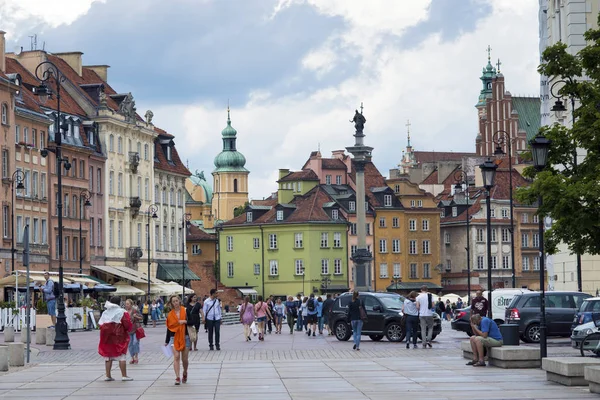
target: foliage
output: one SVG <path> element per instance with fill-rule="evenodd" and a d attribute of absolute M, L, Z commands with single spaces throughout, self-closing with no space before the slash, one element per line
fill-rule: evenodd
<path fill-rule="evenodd" d="M 236 217 L 244 213 L 246 209 L 250 204 L 249 200 L 248 202 L 247 200 L 244 205 L 234 208 L 234 217 Z"/>
<path fill-rule="evenodd" d="M 0 309 L 11 308 L 15 308 L 15 302 L 8 302 L 0 301 Z"/>
<path fill-rule="evenodd" d="M 545 244 L 549 253 L 555 253 L 560 242 L 565 242 L 573 253 L 581 253 L 600 254 L 600 29 L 587 31 L 585 35 L 588 45 L 577 54 L 573 55 L 567 53 L 565 44 L 559 43 L 546 49 L 543 54 L 543 61 L 538 70 L 541 74 L 566 81 L 559 93 L 568 104 L 571 97 L 579 103 L 574 112 L 575 122 L 571 130 L 559 124 L 540 128 L 540 132 L 553 141 L 548 156 L 548 165 L 545 170 L 539 172 L 530 167 L 525 170 L 525 176 L 534 179 L 532 186 L 518 189 L 517 195 L 519 200 L 533 205 L 541 194 L 542 204 L 537 214 L 550 216 L 553 221 L 552 228 L 546 233 Z M 580 155 L 575 163 L 578 148 Z M 590 80 L 583 80 L 584 74 Z"/>
<path fill-rule="evenodd" d="M 94 300 L 90 298 L 83 298 L 85 299 L 78 300 L 77 304 L 81 307 L 85 307 L 88 309 L 92 309 L 97 308 Z"/>
<path fill-rule="evenodd" d="M 47 307 L 46 301 L 45 303 L 41 297 L 36 303 L 36 310 L 37 314 L 48 314 Z"/>

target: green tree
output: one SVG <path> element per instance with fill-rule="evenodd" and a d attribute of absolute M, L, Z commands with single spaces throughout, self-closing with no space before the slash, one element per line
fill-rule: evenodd
<path fill-rule="evenodd" d="M 542 62 L 537 71 L 549 77 L 566 81 L 559 93 L 565 99 L 575 99 L 578 104 L 574 112 L 575 122 L 571 130 L 559 124 L 542 127 L 539 132 L 552 140 L 548 158 L 548 165 L 544 171 L 536 171 L 530 167 L 523 173 L 534 181 L 531 186 L 519 189 L 517 196 L 523 203 L 534 204 L 540 194 L 543 200 L 537 214 L 549 216 L 553 219 L 552 228 L 546 233 L 545 242 L 548 253 L 555 253 L 560 242 L 566 243 L 572 252 L 583 253 L 600 254 L 600 28 L 584 33 L 588 45 L 576 55 L 569 54 L 565 44 L 559 43 L 547 48 L 542 55 Z M 576 163 L 577 148 L 580 155 Z M 585 80 L 581 76 L 589 78 Z"/>
<path fill-rule="evenodd" d="M 244 213 L 245 209 L 250 205 L 250 201 L 246 201 L 244 205 L 234 208 L 234 217 L 236 217 Z"/>

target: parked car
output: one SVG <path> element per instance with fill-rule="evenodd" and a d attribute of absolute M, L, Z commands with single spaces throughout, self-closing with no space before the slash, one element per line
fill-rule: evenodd
<path fill-rule="evenodd" d="M 546 292 L 546 314 L 547 336 L 570 336 L 573 319 L 575 314 L 585 299 L 590 298 L 589 294 L 577 292 L 568 292 Z M 538 343 L 540 339 L 540 305 L 541 297 L 539 292 L 532 292 L 530 293 L 525 293 L 515 296 L 507 308 L 505 315 L 506 323 L 519 324 L 519 333 L 523 341 L 533 343 Z"/>
<path fill-rule="evenodd" d="M 570 328 L 574 329 L 581 324 L 585 324 L 592 321 L 592 313 L 600 313 L 600 297 L 593 297 L 585 299 L 581 305 L 573 320 L 572 327 Z"/>
<path fill-rule="evenodd" d="M 451 326 L 453 330 L 459 331 L 467 333 L 468 336 L 472 336 L 472 329 L 470 324 L 470 320 L 471 308 L 469 305 L 468 307 L 456 310 L 453 318 L 451 322 Z"/>
<path fill-rule="evenodd" d="M 401 324 L 402 312 L 402 306 L 405 299 L 403 296 L 393 293 L 381 293 L 361 292 L 358 297 L 363 301 L 368 318 L 362 329 L 362 335 L 367 335 L 374 341 L 379 341 L 385 336 L 389 342 L 401 342 L 406 336 Z M 346 341 L 352 336 L 352 330 L 350 322 L 347 315 L 347 309 L 352 297 L 352 293 L 344 293 L 336 299 L 332 309 L 329 325 L 333 327 L 336 338 L 341 341 Z M 442 332 L 441 319 L 439 315 L 434 313 L 433 339 Z M 419 339 L 420 337 L 420 326 L 419 328 Z"/>
<path fill-rule="evenodd" d="M 581 343 L 587 336 L 591 334 L 600 332 L 600 329 L 596 325 L 594 321 L 589 322 L 585 323 L 578 326 L 573 330 L 571 337 L 571 344 L 573 348 L 577 349 L 581 349 Z M 592 351 L 598 356 L 600 356 L 600 351 L 593 349 L 589 349 Z"/>
<path fill-rule="evenodd" d="M 492 298 L 490 303 L 492 310 L 492 317 L 495 322 L 499 325 L 505 323 L 505 312 L 507 307 L 511 302 L 515 296 L 520 294 L 527 293 L 533 293 L 529 289 L 509 288 L 501 288 L 499 289 L 494 289 L 492 292 Z M 489 299 L 488 291 L 483 291 L 483 298 Z"/>

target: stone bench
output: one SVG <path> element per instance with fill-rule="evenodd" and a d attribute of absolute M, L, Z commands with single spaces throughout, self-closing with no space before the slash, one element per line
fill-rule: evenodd
<path fill-rule="evenodd" d="M 8 371 L 9 367 L 9 350 L 7 345 L 0 345 L 0 372 L 3 372 Z"/>
<path fill-rule="evenodd" d="M 21 367 L 25 365 L 25 353 L 24 355 L 25 348 L 25 344 L 21 342 L 17 342 L 13 343 L 9 343 L 7 347 L 8 347 L 9 357 L 8 355 L 9 362 L 9 366 L 14 367 Z"/>
<path fill-rule="evenodd" d="M 566 386 L 586 386 L 589 384 L 584 377 L 584 368 L 588 366 L 600 366 L 600 359 L 577 357 L 554 357 L 550 358 L 544 358 L 542 361 L 542 369 L 546 371 L 548 381 L 556 382 Z"/>
<path fill-rule="evenodd" d="M 589 386 L 589 391 L 592 393 L 600 393 L 600 366 L 584 366 L 584 379 L 588 382 Z"/>
<path fill-rule="evenodd" d="M 489 364 L 501 368 L 511 369 L 512 368 L 539 368 L 541 364 L 539 349 L 525 346 L 502 346 L 488 349 L 487 357 Z M 473 357 L 470 341 L 463 341 L 461 344 L 461 349 L 463 353 L 463 357 L 472 361 Z"/>

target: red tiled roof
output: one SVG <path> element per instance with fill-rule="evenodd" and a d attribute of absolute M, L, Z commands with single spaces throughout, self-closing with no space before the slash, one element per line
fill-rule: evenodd
<path fill-rule="evenodd" d="M 322 161 L 322 169 L 341 169 L 346 170 L 346 166 L 342 160 L 334 158 L 323 158 Z"/>
<path fill-rule="evenodd" d="M 275 193 L 265 199 L 253 200 L 251 200 L 251 204 L 257 206 L 269 206 L 273 207 L 273 206 L 277 205 L 278 201 L 277 193 Z"/>
<path fill-rule="evenodd" d="M 160 135 L 164 136 L 168 138 L 174 138 L 175 136 L 162 129 L 155 126 L 154 127 L 154 131 L 158 133 Z"/>
<path fill-rule="evenodd" d="M 181 175 L 191 176 L 191 173 L 183 163 L 180 158 L 176 149 L 174 145 L 172 148 L 171 155 L 172 162 L 168 162 L 161 145 L 159 139 L 163 138 L 168 139 L 174 138 L 171 134 L 169 137 L 161 136 L 155 139 L 155 153 L 157 160 L 155 159 L 154 163 L 154 167 L 158 169 L 174 173 L 183 174 Z"/>
<path fill-rule="evenodd" d="M 192 224 L 190 224 L 187 230 L 186 237 L 186 241 L 216 241 L 216 234 L 210 234 L 206 232 L 198 227 Z"/>
<path fill-rule="evenodd" d="M 302 180 L 306 181 L 307 180 L 319 181 L 319 179 L 317 175 L 313 170 L 309 169 L 307 170 L 303 170 L 294 172 L 290 172 L 290 173 L 279 180 L 278 182 L 297 181 Z"/>
<path fill-rule="evenodd" d="M 492 199 L 497 200 L 509 200 L 510 196 L 510 185 L 509 183 L 511 175 L 507 169 L 498 169 L 496 173 L 495 180 L 495 185 L 491 191 Z M 513 169 L 512 174 L 513 200 L 516 201 L 515 197 L 517 188 L 530 185 L 530 182 L 521 176 L 519 172 Z"/>
<path fill-rule="evenodd" d="M 430 185 L 431 184 L 438 184 L 438 172 L 436 168 L 435 170 L 430 173 L 421 183 L 422 184 Z"/>
<path fill-rule="evenodd" d="M 463 157 L 472 157 L 477 155 L 475 153 L 455 152 L 447 152 L 425 151 L 415 151 L 414 153 L 417 163 L 427 163 L 441 161 L 461 161 Z"/>

